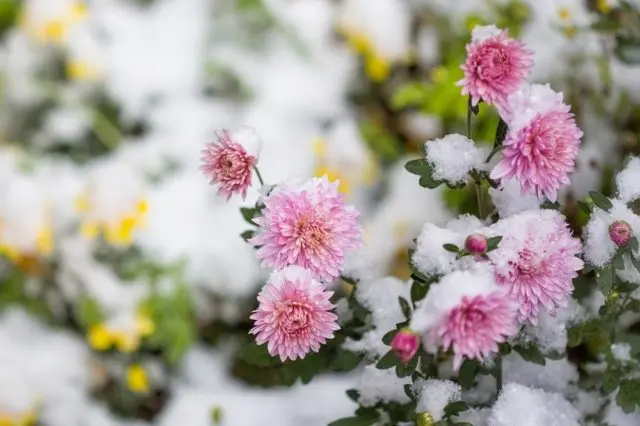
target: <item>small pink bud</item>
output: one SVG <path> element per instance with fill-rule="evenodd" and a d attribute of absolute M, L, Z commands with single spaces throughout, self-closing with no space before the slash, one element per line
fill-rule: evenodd
<path fill-rule="evenodd" d="M 420 340 L 418 335 L 408 329 L 402 329 L 396 333 L 391 343 L 391 346 L 398 358 L 403 362 L 407 363 L 413 358 L 419 348 Z"/>
<path fill-rule="evenodd" d="M 621 247 L 626 245 L 629 241 L 631 237 L 631 228 L 627 222 L 618 220 L 612 223 L 609 227 L 609 235 L 611 239 L 617 246 Z"/>
<path fill-rule="evenodd" d="M 479 234 L 471 234 L 466 238 L 465 243 L 465 248 L 469 253 L 478 255 L 483 254 L 487 251 L 488 243 L 487 238 L 483 235 Z"/>

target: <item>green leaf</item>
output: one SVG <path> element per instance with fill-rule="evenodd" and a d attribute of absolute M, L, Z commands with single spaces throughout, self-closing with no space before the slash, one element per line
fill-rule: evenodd
<path fill-rule="evenodd" d="M 420 177 L 419 181 L 419 185 L 422 187 L 430 189 L 434 189 L 441 185 L 442 182 L 434 180 L 430 175 L 425 174 Z"/>
<path fill-rule="evenodd" d="M 459 370 L 458 375 L 458 381 L 461 386 L 465 389 L 469 389 L 473 386 L 475 382 L 475 378 L 478 372 L 478 364 L 475 360 L 465 359 L 462 364 Z"/>
<path fill-rule="evenodd" d="M 494 141 L 494 150 L 501 147 L 507 134 L 508 130 L 508 126 L 501 117 L 500 119 L 497 126 Z"/>
<path fill-rule="evenodd" d="M 251 342 L 243 348 L 240 354 L 240 357 L 244 362 L 261 367 L 265 367 L 277 365 L 282 363 L 278 359 L 273 357 L 268 353 L 266 345 L 257 345 L 255 342 Z"/>
<path fill-rule="evenodd" d="M 391 350 L 386 354 L 377 362 L 376 367 L 376 368 L 381 369 L 387 369 L 391 368 L 395 366 L 401 362 L 397 356 L 395 354 L 393 350 Z"/>
<path fill-rule="evenodd" d="M 629 240 L 628 247 L 632 252 L 631 254 L 633 258 L 633 253 L 638 252 L 639 246 L 638 240 L 636 236 L 634 236 Z"/>
<path fill-rule="evenodd" d="M 241 238 L 248 242 L 248 240 L 254 236 L 255 232 L 256 231 L 248 230 L 246 231 L 245 231 L 240 234 Z"/>
<path fill-rule="evenodd" d="M 443 248 L 449 252 L 458 253 L 460 250 L 456 245 L 447 243 L 443 245 Z"/>
<path fill-rule="evenodd" d="M 616 285 L 616 291 L 620 292 L 621 293 L 627 293 L 632 292 L 638 288 L 638 284 L 637 284 L 630 282 L 622 281 L 618 281 Z"/>
<path fill-rule="evenodd" d="M 544 357 L 537 346 L 532 344 L 525 346 L 514 346 L 513 349 L 525 360 L 540 365 L 545 365 L 546 361 Z"/>
<path fill-rule="evenodd" d="M 343 372 L 350 371 L 356 368 L 360 363 L 364 355 L 353 352 L 346 350 L 341 349 L 338 353 L 336 357 L 332 360 L 331 367 L 334 371 L 339 371 Z"/>
<path fill-rule="evenodd" d="M 622 259 L 622 254 L 620 251 L 613 257 L 612 261 L 612 265 L 614 269 L 618 270 L 622 270 L 625 268 L 625 264 L 623 258 Z"/>
<path fill-rule="evenodd" d="M 497 237 L 492 237 L 487 239 L 487 251 L 490 251 L 495 250 L 502 239 L 502 236 L 495 236 Z"/>
<path fill-rule="evenodd" d="M 628 64 L 640 64 L 640 39 L 619 35 L 615 38 L 617 43 L 614 51 L 617 57 L 622 61 Z"/>
<path fill-rule="evenodd" d="M 245 220 L 246 221 L 251 224 L 257 226 L 257 224 L 252 220 L 256 217 L 260 215 L 260 210 L 255 208 L 251 208 L 241 207 L 240 210 L 242 216 Z"/>
<path fill-rule="evenodd" d="M 400 297 L 398 297 L 398 301 L 402 310 L 403 314 L 407 320 L 410 319 L 411 315 L 411 308 L 408 302 L 404 298 Z"/>
<path fill-rule="evenodd" d="M 404 167 L 409 173 L 420 176 L 427 175 L 431 175 L 431 167 L 428 162 L 424 159 L 416 159 L 407 162 Z"/>
<path fill-rule="evenodd" d="M 360 397 L 360 392 L 356 389 L 348 389 L 346 392 L 347 396 L 353 401 L 357 403 Z"/>
<path fill-rule="evenodd" d="M 584 213 L 591 214 L 592 211 L 591 206 L 583 201 L 580 200 L 576 202 L 580 210 L 582 210 Z"/>
<path fill-rule="evenodd" d="M 507 355 L 511 353 L 511 345 L 508 344 L 510 343 L 501 343 L 503 344 L 499 344 L 499 353 L 502 355 Z"/>
<path fill-rule="evenodd" d="M 640 261 L 639 261 L 635 258 L 633 254 L 629 254 L 631 255 L 629 256 L 634 267 L 639 273 L 640 271 Z"/>
<path fill-rule="evenodd" d="M 622 376 L 622 372 L 617 369 L 611 369 L 606 371 L 603 377 L 603 385 L 602 390 L 605 394 L 609 394 L 618 388 L 620 380 Z"/>
<path fill-rule="evenodd" d="M 404 392 L 412 401 L 415 397 L 414 393 L 413 395 L 412 384 L 405 384 L 404 387 Z"/>
<path fill-rule="evenodd" d="M 616 402 L 626 414 L 633 412 L 636 406 L 640 405 L 640 379 L 623 379 L 619 385 L 619 391 L 616 397 Z"/>
<path fill-rule="evenodd" d="M 90 297 L 87 297 L 80 300 L 77 306 L 77 312 L 78 320 L 83 327 L 88 329 L 90 327 L 95 325 L 99 323 L 103 320 L 103 317 L 99 303 L 94 299 Z"/>
<path fill-rule="evenodd" d="M 469 405 L 466 402 L 462 401 L 453 401 L 455 402 L 451 402 L 445 407 L 444 412 L 445 416 L 448 417 L 452 416 L 469 409 Z"/>
<path fill-rule="evenodd" d="M 410 293 L 412 302 L 414 305 L 425 297 L 428 291 L 429 286 L 425 283 L 422 283 L 418 281 L 414 281 L 411 287 Z"/>
<path fill-rule="evenodd" d="M 300 378 L 303 384 L 309 383 L 313 377 L 323 371 L 326 358 L 322 355 L 318 353 L 307 354 L 305 358 L 286 364 L 285 363 L 285 368 L 291 368 L 296 375 Z"/>
<path fill-rule="evenodd" d="M 615 277 L 614 276 L 614 272 L 611 265 L 608 265 L 601 268 L 595 269 L 596 281 L 598 287 L 602 292 L 605 296 L 609 294 L 613 287 Z"/>
<path fill-rule="evenodd" d="M 589 194 L 594 204 L 602 210 L 608 212 L 613 206 L 610 200 L 602 194 L 598 192 L 594 191 L 590 191 Z"/>
<path fill-rule="evenodd" d="M 377 418 L 367 417 L 361 417 L 353 417 L 343 418 L 330 423 L 328 426 L 368 426 L 372 425 L 377 422 Z"/>
<path fill-rule="evenodd" d="M 395 329 L 393 330 L 391 330 L 384 335 L 382 339 L 382 340 L 384 344 L 389 346 L 391 343 L 393 339 L 398 332 L 400 330 Z"/>

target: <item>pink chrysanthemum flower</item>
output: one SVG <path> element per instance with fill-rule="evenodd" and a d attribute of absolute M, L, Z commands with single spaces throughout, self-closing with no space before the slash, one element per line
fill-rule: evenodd
<path fill-rule="evenodd" d="M 424 339 L 423 343 L 426 350 L 435 354 L 440 348 L 452 351 L 454 356 L 453 362 L 455 371 L 459 368 L 464 358 L 468 358 L 483 361 L 499 350 L 498 345 L 517 332 L 516 318 L 517 308 L 512 298 L 496 284 L 493 269 L 485 263 L 469 270 L 457 270 L 446 275 L 436 284 L 431 287 L 425 298 L 419 303 L 414 312 L 410 326 L 414 331 L 423 333 Z"/>
<path fill-rule="evenodd" d="M 325 290 L 325 286 L 313 278 L 311 272 L 300 267 L 292 266 L 272 274 L 267 283 L 258 296 L 259 306 L 250 317 L 255 323 L 250 332 L 256 336 L 256 343 L 260 345 L 266 342 L 268 351 L 273 356 L 279 356 L 281 361 L 302 359 L 311 351 L 317 352 L 322 344 L 334 337 L 334 331 L 339 329 L 337 322 L 337 316 L 330 311 L 333 307 L 330 301 L 333 292 Z"/>
<path fill-rule="evenodd" d="M 491 172 L 491 179 L 508 180 L 515 177 L 519 181 L 523 193 L 535 193 L 540 199 L 543 195 L 555 202 L 560 187 L 569 183 L 568 174 L 574 170 L 582 133 L 578 127 L 569 106 L 563 103 L 561 93 L 556 93 L 547 85 L 525 86 L 511 97 L 503 117 L 510 127 L 503 143 L 504 147 L 499 163 Z"/>
<path fill-rule="evenodd" d="M 208 143 L 202 151 L 202 164 L 200 168 L 212 184 L 216 184 L 218 188 L 218 193 L 225 196 L 229 200 L 233 194 L 241 194 L 245 199 L 248 187 L 251 186 L 253 169 L 257 162 L 262 142 L 251 127 L 241 127 L 235 131 L 223 130 L 217 137 L 217 142 Z"/>
<path fill-rule="evenodd" d="M 359 214 L 355 207 L 345 204 L 343 195 L 338 192 L 338 182 L 330 183 L 326 177 L 315 178 L 299 185 L 287 183 L 279 185 L 264 201 L 262 215 L 254 220 L 259 226 L 258 233 L 248 241 L 258 248 L 257 255 L 262 261 L 262 266 L 280 269 L 292 265 L 297 265 L 310 270 L 317 279 L 331 280 L 339 276 L 344 262 L 344 257 L 347 250 L 357 248 L 361 242 L 361 229 L 357 221 Z"/>
<path fill-rule="evenodd" d="M 518 321 L 523 322 L 528 321 L 537 325 L 537 318 L 541 308 L 553 315 L 558 307 L 566 307 L 573 288 L 573 280 L 584 264 L 578 256 L 581 252 L 581 244 L 579 239 L 573 237 L 562 215 L 554 210 L 543 209 L 525 212 L 500 221 L 495 226 L 495 231 L 503 237 L 496 249 L 487 253 L 495 268 L 496 280 L 498 284 L 504 286 L 519 306 Z"/>
<path fill-rule="evenodd" d="M 524 47 L 523 43 L 509 38 L 507 30 L 501 30 L 494 26 L 477 26 L 472 33 L 472 42 L 466 45 L 467 57 L 462 67 L 464 71 L 464 79 L 457 83 L 463 87 L 462 94 L 471 96 L 472 105 L 476 106 L 481 99 L 490 105 L 494 104 L 499 108 L 506 103 L 508 96 L 516 90 L 523 82 L 533 65 L 532 52 Z"/>
<path fill-rule="evenodd" d="M 514 319 L 514 307 L 512 301 L 501 291 L 496 291 L 487 295 L 464 296 L 459 305 L 450 310 L 441 323 L 430 332 L 442 342 L 442 347 L 446 350 L 451 348 L 454 355 L 453 366 L 455 370 L 459 368 L 464 358 L 474 359 L 481 361 L 499 351 L 498 344 L 503 342 L 510 336 L 514 335 L 517 331 Z"/>

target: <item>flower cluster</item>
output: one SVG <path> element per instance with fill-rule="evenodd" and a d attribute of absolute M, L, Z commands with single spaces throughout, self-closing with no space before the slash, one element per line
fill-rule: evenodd
<path fill-rule="evenodd" d="M 345 203 L 343 194 L 339 192 L 339 182 L 331 182 L 325 177 L 306 180 L 289 180 L 268 189 L 268 194 L 256 204 L 251 222 L 258 228 L 247 241 L 257 249 L 256 253 L 263 266 L 274 270 L 258 297 L 259 305 L 251 317 L 256 323 L 250 332 L 256 335 L 257 345 L 266 343 L 269 354 L 279 356 L 282 361 L 300 359 L 311 351 L 317 352 L 327 339 L 331 339 L 338 328 L 336 315 L 331 312 L 334 307 L 330 301 L 333 292 L 326 289 L 340 274 L 344 266 L 346 252 L 360 246 L 361 230 L 358 224 L 359 211 Z M 203 152 L 203 164 L 201 168 L 210 181 L 218 186 L 218 191 L 228 199 L 236 193 L 245 198 L 252 181 L 253 170 L 257 171 L 258 154 L 260 150 L 260 140 L 252 129 L 246 127 L 234 132 L 224 130 L 217 143 L 209 144 Z"/>

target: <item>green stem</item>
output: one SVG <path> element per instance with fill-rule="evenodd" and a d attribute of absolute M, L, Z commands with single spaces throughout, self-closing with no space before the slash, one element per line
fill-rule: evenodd
<path fill-rule="evenodd" d="M 119 130 L 106 116 L 97 109 L 93 111 L 93 117 L 94 131 L 102 143 L 109 149 L 115 149 L 119 145 L 122 135 Z"/>
<path fill-rule="evenodd" d="M 478 207 L 478 214 L 480 218 L 480 219 L 485 220 L 486 216 L 484 209 L 485 203 L 484 198 L 484 194 L 481 183 L 481 180 L 476 180 L 475 182 L 476 188 L 476 192 Z"/>
<path fill-rule="evenodd" d="M 472 109 L 471 103 L 472 101 L 470 96 L 469 98 L 467 108 L 466 124 L 467 136 L 470 140 L 471 138 L 471 129 Z"/>
<path fill-rule="evenodd" d="M 494 375 L 495 373 L 496 384 L 497 394 L 499 395 L 501 391 L 503 386 L 502 371 L 502 355 L 498 354 L 495 361 L 495 368 Z"/>
<path fill-rule="evenodd" d="M 261 186 L 264 186 L 264 182 L 257 166 L 254 166 L 254 170 L 258 179 L 259 183 L 260 181 Z"/>

